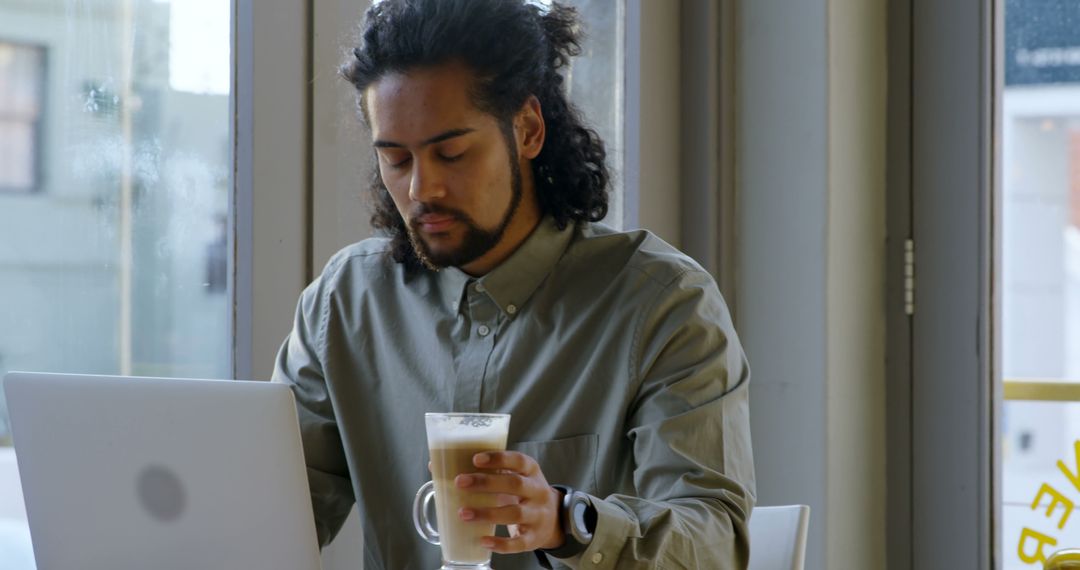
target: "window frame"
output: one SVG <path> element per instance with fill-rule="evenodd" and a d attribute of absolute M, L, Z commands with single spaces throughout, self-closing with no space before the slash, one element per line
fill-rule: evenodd
<path fill-rule="evenodd" d="M 230 293 L 233 303 L 230 326 L 233 333 L 232 370 L 234 378 L 269 380 L 278 347 L 291 329 L 293 311 L 300 294 L 310 280 L 311 204 L 311 149 L 310 140 L 311 2 L 296 3 L 285 0 L 233 0 L 233 109 L 234 189 L 230 213 L 229 263 L 233 276 Z"/>
<path fill-rule="evenodd" d="M 888 231 L 888 465 L 888 559 L 890 568 L 1000 568 L 1002 563 L 1000 532 L 1000 455 L 997 450 L 1002 392 L 1000 373 L 1000 279 L 999 154 L 1001 73 L 1000 69 L 1002 0 L 966 0 L 944 3 L 931 0 L 890 0 Z M 914 242 L 915 292 L 914 315 L 903 312 L 905 241 Z"/>
<path fill-rule="evenodd" d="M 44 190 L 45 185 L 44 152 L 45 147 L 44 138 L 46 132 L 47 110 L 49 105 L 45 104 L 39 111 L 33 123 L 32 163 L 31 167 L 32 183 L 26 187 L 0 185 L 0 197 L 7 196 L 23 196 L 36 194 Z M 49 96 L 48 86 L 49 70 L 49 50 L 47 45 L 31 42 L 21 41 L 17 39 L 0 38 L 0 44 L 5 44 L 19 48 L 31 49 L 37 51 L 41 57 L 37 80 L 42 101 L 47 101 Z"/>

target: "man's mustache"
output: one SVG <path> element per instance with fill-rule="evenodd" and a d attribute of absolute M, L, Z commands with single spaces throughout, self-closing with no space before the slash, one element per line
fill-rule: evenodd
<path fill-rule="evenodd" d="M 431 204 L 420 204 L 410 210 L 408 218 L 409 226 L 414 228 L 420 224 L 419 217 L 426 215 L 438 215 L 451 217 L 460 221 L 469 221 L 470 219 L 464 212 L 449 207 Z"/>

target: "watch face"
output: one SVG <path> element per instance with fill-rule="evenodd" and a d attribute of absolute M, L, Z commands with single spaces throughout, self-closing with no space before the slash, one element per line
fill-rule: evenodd
<path fill-rule="evenodd" d="M 577 541 L 587 545 L 592 539 L 592 527 L 595 526 L 595 516 L 590 516 L 592 508 L 588 496 L 576 493 L 571 504 L 571 509 L 572 533 Z"/>
<path fill-rule="evenodd" d="M 578 501 L 573 504 L 572 509 L 573 510 L 572 514 L 574 523 L 583 531 L 588 532 L 584 525 L 585 519 L 585 513 L 587 509 L 587 505 L 582 501 Z"/>
<path fill-rule="evenodd" d="M 589 529 L 585 529 L 585 503 L 578 501 L 573 504 L 573 511 L 571 520 L 573 520 L 573 530 L 576 530 L 580 534 L 589 532 Z"/>

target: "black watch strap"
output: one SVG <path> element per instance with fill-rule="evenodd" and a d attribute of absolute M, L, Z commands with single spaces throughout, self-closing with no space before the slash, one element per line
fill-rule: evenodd
<path fill-rule="evenodd" d="M 571 506 L 575 489 L 562 485 L 552 485 L 552 487 L 562 493 L 562 498 L 560 502 L 558 515 L 563 532 L 564 539 L 562 545 L 553 549 L 545 549 L 536 551 L 537 556 L 544 568 L 550 568 L 544 553 L 556 558 L 566 559 L 577 555 L 585 551 L 589 545 L 579 542 L 572 532 L 571 527 L 574 523 L 572 517 Z"/>

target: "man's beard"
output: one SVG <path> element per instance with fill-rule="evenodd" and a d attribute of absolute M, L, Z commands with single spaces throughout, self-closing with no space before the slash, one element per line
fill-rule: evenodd
<path fill-rule="evenodd" d="M 523 192 L 521 171 L 517 161 L 511 158 L 511 201 L 501 221 L 494 229 L 488 230 L 483 229 L 469 216 L 461 211 L 441 206 L 425 204 L 411 214 L 407 225 L 409 239 L 418 259 L 429 269 L 438 270 L 447 267 L 460 267 L 477 259 L 495 247 L 501 240 L 521 201 Z M 449 251 L 439 253 L 432 250 L 421 236 L 417 228 L 420 224 L 418 218 L 426 214 L 437 214 L 451 216 L 467 227 L 460 246 Z"/>

